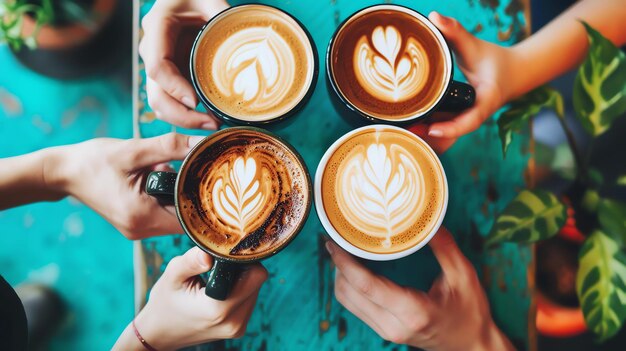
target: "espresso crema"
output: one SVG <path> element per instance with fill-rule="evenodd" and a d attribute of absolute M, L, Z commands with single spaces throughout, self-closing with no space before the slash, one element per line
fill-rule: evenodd
<path fill-rule="evenodd" d="M 264 133 L 248 129 L 230 128 L 213 137 L 210 143 L 195 151 L 181 179 L 178 204 L 182 219 L 192 237 L 206 247 L 222 256 L 249 259 L 262 257 L 279 248 L 299 230 L 308 213 L 309 193 L 310 186 L 305 168 L 298 157 L 280 141 Z"/>
<path fill-rule="evenodd" d="M 195 75 L 200 88 L 212 105 L 229 116 L 249 122 L 262 122 L 282 116 L 295 108 L 304 97 L 312 83 L 314 72 L 314 55 L 308 36 L 300 25 L 292 18 L 278 9 L 261 5 L 245 5 L 232 8 L 221 14 L 209 22 L 198 42 L 194 57 Z"/>
<path fill-rule="evenodd" d="M 428 236 L 444 214 L 447 195 L 447 184 L 440 164 L 433 152 L 425 143 L 410 132 L 391 127 L 371 127 L 352 135 L 339 146 L 331 155 L 323 172 L 321 188 L 324 211 L 334 229 L 347 241 L 360 249 L 374 253 L 393 253 L 403 251 L 416 245 Z"/>

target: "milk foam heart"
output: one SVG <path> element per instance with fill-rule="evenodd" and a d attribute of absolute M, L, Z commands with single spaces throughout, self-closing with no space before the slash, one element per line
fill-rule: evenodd
<path fill-rule="evenodd" d="M 194 81 L 208 101 L 210 108 L 219 112 L 218 115 L 225 116 L 246 122 L 263 122 L 284 116 L 297 107 L 305 97 L 314 81 L 316 63 L 313 46 L 303 28 L 291 17 L 278 9 L 263 5 L 249 4 L 233 7 L 213 18 L 202 31 L 195 46 L 192 61 Z"/>
<path fill-rule="evenodd" d="M 216 86 L 220 93 L 227 97 L 238 96 L 251 109 L 267 110 L 285 99 L 294 81 L 296 63 L 294 53 L 291 47 L 279 33 L 270 27 L 253 27 L 242 29 L 229 37 L 218 47 L 212 66 L 212 76 Z"/>

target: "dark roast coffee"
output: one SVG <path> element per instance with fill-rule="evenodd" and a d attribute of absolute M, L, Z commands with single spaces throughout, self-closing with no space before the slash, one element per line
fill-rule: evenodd
<path fill-rule="evenodd" d="M 301 228 L 307 216 L 310 205 L 310 184 L 305 166 L 297 155 L 281 141 L 259 130 L 247 128 L 231 128 L 222 131 L 192 153 L 180 178 L 178 195 L 178 207 L 181 218 L 189 234 L 200 244 L 224 257 L 249 260 L 265 257 L 284 246 Z"/>

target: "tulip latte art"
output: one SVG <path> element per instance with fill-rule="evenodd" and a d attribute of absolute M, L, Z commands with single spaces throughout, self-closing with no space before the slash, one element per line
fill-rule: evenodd
<path fill-rule="evenodd" d="M 302 164 L 292 151 L 276 139 L 257 131 L 236 129 L 224 131 L 209 145 L 198 151 L 187 168 L 179 198 L 179 206 L 182 210 L 181 217 L 195 239 L 207 247 L 223 256 L 253 258 L 263 256 L 279 247 L 294 234 L 305 219 L 308 211 L 309 189 L 308 178 Z"/>
<path fill-rule="evenodd" d="M 289 16 L 274 8 L 258 5 L 246 5 L 233 8 L 218 16 L 207 25 L 195 54 L 195 72 L 199 85 L 206 96 L 215 107 L 230 116 L 247 121 L 256 122 L 269 120 L 280 116 L 290 111 L 305 97 L 313 78 L 313 51 L 304 30 Z"/>
<path fill-rule="evenodd" d="M 390 253 L 402 251 L 415 245 L 425 238 L 437 223 L 443 211 L 446 193 L 446 183 L 439 162 L 425 143 L 408 132 L 384 127 L 366 129 L 345 140 L 332 154 L 322 176 L 322 195 L 324 210 L 331 224 L 342 237 L 355 246 L 367 251 L 377 253 Z"/>
<path fill-rule="evenodd" d="M 341 95 L 358 110 L 366 114 L 383 120 L 398 121 L 411 118 L 431 109 L 443 95 L 450 72 L 445 62 L 444 52 L 440 42 L 432 30 L 416 17 L 416 13 L 411 10 L 400 7 L 393 9 L 366 9 L 347 20 L 337 33 L 331 47 L 330 73 Z M 385 8 L 381 5 L 376 8 Z"/>

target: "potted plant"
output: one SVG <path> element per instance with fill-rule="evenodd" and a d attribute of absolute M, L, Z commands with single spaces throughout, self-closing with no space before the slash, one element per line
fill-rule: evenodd
<path fill-rule="evenodd" d="M 544 241 L 537 245 L 538 287 L 543 293 L 538 296 L 538 328 L 540 332 L 555 336 L 563 336 L 583 332 L 587 327 L 601 341 L 611 338 L 620 330 L 626 319 L 626 204 L 602 192 L 602 186 L 606 184 L 605 170 L 590 167 L 590 156 L 583 157 L 582 150 L 565 120 L 563 98 L 557 91 L 548 87 L 541 87 L 511 103 L 498 120 L 499 133 L 504 156 L 514 133 L 522 130 L 539 111 L 546 108 L 554 110 L 565 133 L 574 161 L 575 173 L 566 191 L 558 193 L 540 189 L 523 190 L 511 201 L 497 218 L 486 241 L 488 246 L 503 242 L 530 243 Z M 578 70 L 573 89 L 573 104 L 576 116 L 591 140 L 585 151 L 590 155 L 592 142 L 600 138 L 612 127 L 614 121 L 626 112 L 626 58 L 623 52 L 583 21 L 589 40 L 589 52 Z M 554 296 L 573 295 L 577 306 L 560 306 L 552 301 Z M 624 177 L 618 177 L 616 183 L 624 183 Z"/>
<path fill-rule="evenodd" d="M 127 21 L 119 14 L 130 13 L 131 2 L 114 0 L 1 0 L 0 5 L 0 43 L 6 42 L 14 54 L 24 65 L 40 73 L 57 78 L 73 78 L 94 72 L 102 63 L 116 54 L 120 42 L 127 43 L 130 50 L 130 22 L 130 17 Z M 119 33 L 124 30 L 128 31 L 125 36 Z"/>

